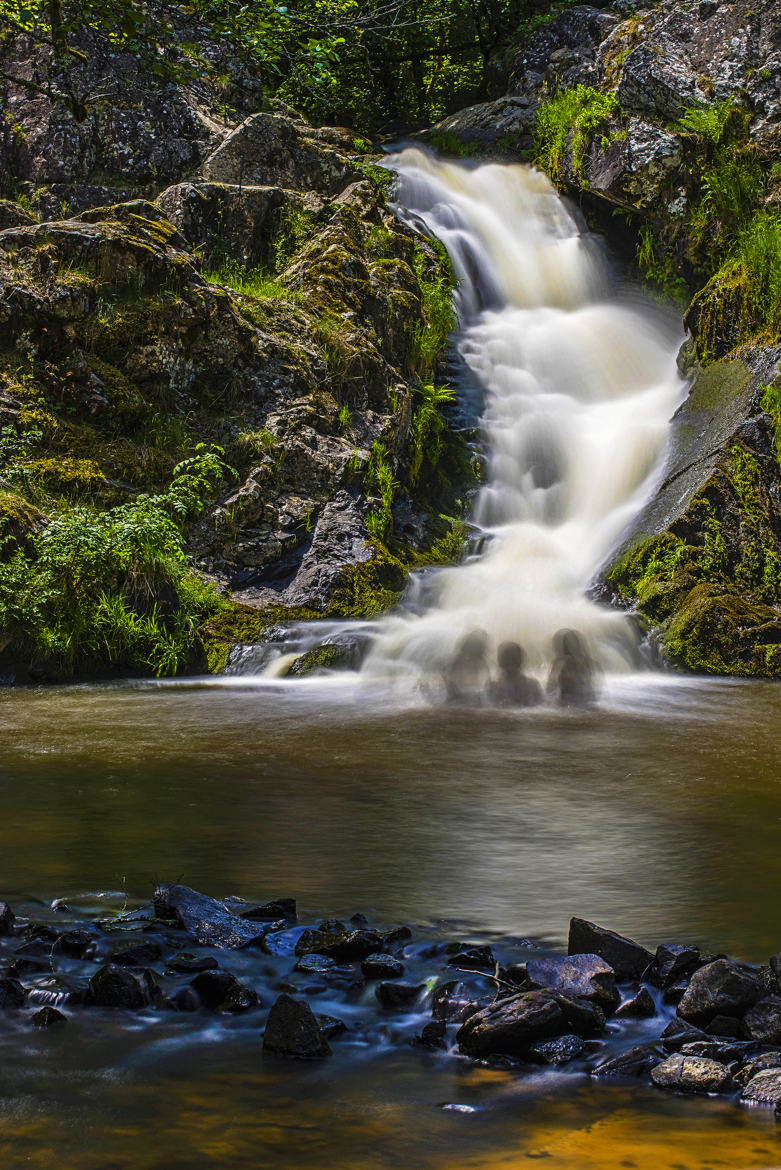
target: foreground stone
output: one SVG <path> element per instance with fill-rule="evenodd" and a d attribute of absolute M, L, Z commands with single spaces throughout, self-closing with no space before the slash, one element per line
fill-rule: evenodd
<path fill-rule="evenodd" d="M 705 1027 L 720 1016 L 731 1017 L 740 1017 L 760 999 L 763 989 L 758 976 L 737 963 L 724 959 L 718 959 L 695 972 L 678 1006 L 677 1013 L 682 1019 Z"/>
<path fill-rule="evenodd" d="M 660 1087 L 679 1089 L 686 1092 L 705 1093 L 720 1093 L 731 1084 L 730 1070 L 724 1065 L 714 1060 L 702 1057 L 674 1054 L 652 1069 L 650 1074 L 653 1082 Z"/>
<path fill-rule="evenodd" d="M 566 1030 L 565 1016 L 554 996 L 543 991 L 532 991 L 502 1000 L 470 1016 L 457 1032 L 456 1039 L 460 1050 L 468 1055 L 479 1058 L 496 1054 L 520 1056 L 532 1042 L 560 1034 Z"/>
<path fill-rule="evenodd" d="M 771 1104 L 778 1108 L 781 1104 L 781 1069 L 771 1068 L 759 1072 L 751 1079 L 743 1091 L 741 1099 L 750 1103 L 763 1104 Z"/>
<path fill-rule="evenodd" d="M 296 999 L 284 992 L 274 1003 L 270 1011 L 263 1038 L 263 1050 L 278 1056 L 299 1059 L 320 1059 L 330 1054 L 330 1048 L 320 1029 L 316 1018 L 308 1003 Z"/>

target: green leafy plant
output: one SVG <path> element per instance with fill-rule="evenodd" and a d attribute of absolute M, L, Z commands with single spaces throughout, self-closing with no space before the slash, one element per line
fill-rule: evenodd
<path fill-rule="evenodd" d="M 590 87 L 579 85 L 573 88 L 561 91 L 540 106 L 537 112 L 535 130 L 534 161 L 556 181 L 562 181 L 567 148 L 571 146 L 573 171 L 576 175 L 581 176 L 587 148 L 593 137 L 607 122 L 619 112 L 619 103 L 614 93 L 603 93 Z"/>

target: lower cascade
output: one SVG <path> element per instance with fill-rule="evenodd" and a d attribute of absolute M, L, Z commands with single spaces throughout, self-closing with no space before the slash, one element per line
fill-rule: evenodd
<path fill-rule="evenodd" d="M 686 391 L 674 361 L 681 333 L 637 293 L 611 291 L 610 270 L 597 242 L 581 230 L 547 178 L 531 166 L 493 164 L 471 167 L 440 161 L 418 149 L 405 149 L 391 160 L 399 175 L 399 214 L 443 241 L 459 280 L 457 349 L 485 395 L 481 424 L 486 450 L 486 480 L 474 499 L 472 521 L 480 554 L 427 575 L 417 603 L 383 618 L 364 666 L 364 674 L 389 677 L 440 676 L 472 653 L 471 676 L 489 667 L 498 646 L 510 640 L 521 645 L 528 669 L 542 677 L 556 654 L 556 632 L 572 630 L 599 671 L 623 672 L 637 662 L 636 636 L 626 616 L 588 600 L 587 590 L 594 575 L 653 488 L 661 469 L 669 419 Z"/>

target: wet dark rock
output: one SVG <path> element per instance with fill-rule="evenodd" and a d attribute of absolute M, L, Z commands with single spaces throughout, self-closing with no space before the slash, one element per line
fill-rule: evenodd
<path fill-rule="evenodd" d="M 433 991 L 432 1000 L 432 1014 L 436 1020 L 447 1022 L 462 1022 L 469 1016 L 479 1009 L 480 1005 L 475 1002 L 474 996 L 461 980 L 452 980 L 447 982 L 438 984 Z"/>
<path fill-rule="evenodd" d="M 635 942 L 586 920 L 574 917 L 570 920 L 568 944 L 568 955 L 590 954 L 598 956 L 606 962 L 613 970 L 617 979 L 641 979 L 654 959 L 651 953 Z"/>
<path fill-rule="evenodd" d="M 369 920 L 367 916 L 361 912 L 357 912 L 350 916 L 350 924 L 355 927 L 367 927 L 369 924 Z"/>
<path fill-rule="evenodd" d="M 618 994 L 615 987 L 615 974 L 613 968 L 596 954 L 577 953 L 572 956 L 530 960 L 527 964 L 527 975 L 531 987 L 551 989 L 565 995 L 596 1001 L 608 1012 L 613 1010 L 618 1000 Z"/>
<path fill-rule="evenodd" d="M 773 1068 L 781 1069 L 781 1049 L 771 1052 L 759 1054 L 749 1057 L 738 1072 L 734 1074 L 734 1079 L 745 1088 L 757 1073 Z"/>
<path fill-rule="evenodd" d="M 471 946 L 460 944 L 453 944 L 452 949 L 448 948 L 450 955 L 448 962 L 450 966 L 473 970 L 494 970 L 496 963 L 491 948 L 487 946 Z"/>
<path fill-rule="evenodd" d="M 678 1053 L 672 1055 L 651 1070 L 651 1079 L 657 1086 L 695 1093 L 719 1093 L 730 1087 L 732 1083 L 729 1069 L 723 1063 L 703 1057 L 689 1056 Z"/>
<path fill-rule="evenodd" d="M 201 1001 L 196 991 L 192 987 L 188 986 L 181 989 L 173 996 L 168 1001 L 168 1005 L 171 1009 L 184 1012 L 195 1012 L 199 1010 L 201 1006 Z"/>
<path fill-rule="evenodd" d="M 415 984 L 399 980 L 400 981 L 384 981 L 379 983 L 375 990 L 375 995 L 379 1002 L 387 1009 L 396 1010 L 408 1008 L 415 1003 L 425 989 L 425 984 Z"/>
<path fill-rule="evenodd" d="M 57 937 L 53 945 L 53 950 L 73 958 L 82 959 L 89 955 L 95 949 L 95 941 L 93 937 L 88 931 L 78 929 L 65 932 Z"/>
<path fill-rule="evenodd" d="M 147 965 L 158 961 L 162 958 L 163 950 L 161 944 L 153 940 L 148 940 L 143 942 L 122 944 L 112 949 L 110 958 L 113 963 L 123 966 L 134 967 Z"/>
<path fill-rule="evenodd" d="M 6 936 L 10 934 L 15 920 L 15 916 L 10 906 L 4 902 L 0 902 L 0 936 Z"/>
<path fill-rule="evenodd" d="M 660 1039 L 668 1051 L 676 1051 L 686 1044 L 700 1040 L 710 1040 L 709 1036 L 701 1029 L 689 1024 L 678 1018 L 673 1018 L 662 1031 Z"/>
<path fill-rule="evenodd" d="M 757 974 L 734 962 L 724 959 L 719 959 L 694 972 L 686 992 L 678 1005 L 677 1014 L 684 1020 L 704 1026 L 721 1014 L 740 1016 L 756 1003 L 763 993 L 762 984 Z"/>
<path fill-rule="evenodd" d="M 777 1109 L 781 1101 L 781 1068 L 772 1067 L 757 1073 L 749 1080 L 741 1095 L 742 1100 L 758 1104 L 773 1104 Z"/>
<path fill-rule="evenodd" d="M 743 1034 L 749 1038 L 767 1044 L 776 1044 L 781 1043 L 781 999 L 777 996 L 769 996 L 758 1001 L 744 1016 L 742 1022 Z"/>
<path fill-rule="evenodd" d="M 432 1020 L 425 1024 L 421 1031 L 420 1035 L 415 1038 L 414 1042 L 419 1045 L 426 1047 L 437 1048 L 444 1048 L 446 1045 L 446 1023 L 442 1020 Z"/>
<path fill-rule="evenodd" d="M 735 1017 L 722 1015 L 718 1015 L 705 1026 L 704 1031 L 709 1035 L 719 1037 L 730 1037 L 737 1038 L 742 1035 L 741 1026 L 741 1021 Z"/>
<path fill-rule="evenodd" d="M 359 961 L 378 951 L 382 944 L 382 937 L 375 930 L 359 929 L 335 933 L 324 933 L 320 930 L 304 932 L 295 947 L 295 952 L 300 955 L 311 952 L 327 955 L 341 962 Z"/>
<path fill-rule="evenodd" d="M 43 1028 L 48 1028 L 61 1026 L 68 1022 L 68 1017 L 57 1009 L 48 1005 L 42 1008 L 31 1017 L 31 1023 L 34 1027 Z"/>
<path fill-rule="evenodd" d="M 296 898 L 280 898 L 273 901 L 251 909 L 242 913 L 241 917 L 249 921 L 275 921 L 281 919 L 291 922 L 297 921 L 297 911 Z"/>
<path fill-rule="evenodd" d="M 258 995 L 254 990 L 237 982 L 234 986 L 230 987 L 223 1001 L 215 1009 L 218 1013 L 239 1014 L 252 1010 L 262 1005 Z"/>
<path fill-rule="evenodd" d="M 263 1046 L 264 1051 L 282 1057 L 300 1059 L 317 1059 L 327 1056 L 330 1052 L 329 1046 L 319 1027 L 317 1019 L 308 1003 L 283 992 L 272 1005 L 264 1031 Z"/>
<path fill-rule="evenodd" d="M 647 988 L 641 987 L 637 994 L 631 999 L 620 1005 L 614 1016 L 621 1018 L 648 1018 L 656 1015 L 656 1007 L 653 999 Z"/>
<path fill-rule="evenodd" d="M 564 1033 L 566 1026 L 565 1017 L 555 997 L 545 991 L 530 991 L 498 1001 L 470 1016 L 459 1029 L 456 1038 L 460 1050 L 468 1055 L 479 1058 L 495 1054 L 522 1056 L 529 1045 L 535 1041 Z"/>
<path fill-rule="evenodd" d="M 371 954 L 361 962 L 361 970 L 366 979 L 392 979 L 401 978 L 404 973 L 404 966 L 400 961 L 390 956 L 382 954 Z"/>
<path fill-rule="evenodd" d="M 42 939 L 33 938 L 19 945 L 13 952 L 12 972 L 16 975 L 50 970 L 52 961 L 52 944 Z"/>
<path fill-rule="evenodd" d="M 160 885 L 155 891 L 154 900 L 155 911 L 160 917 L 172 919 L 192 936 L 199 945 L 228 949 L 237 949 L 260 943 L 264 932 L 232 912 L 221 902 L 197 892 L 186 886 L 176 883 Z"/>
<path fill-rule="evenodd" d="M 557 1065 L 567 1063 L 581 1054 L 584 1047 L 584 1042 L 582 1038 L 574 1034 L 565 1034 L 565 1035 L 546 1040 L 540 1041 L 530 1046 L 528 1056 L 545 1064 Z"/>
<path fill-rule="evenodd" d="M 606 1019 L 605 1013 L 602 1008 L 597 1002 L 580 997 L 557 994 L 555 998 L 561 1008 L 568 1026 L 583 1036 L 590 1036 L 597 1035 L 604 1030 Z"/>
<path fill-rule="evenodd" d="M 19 980 L 13 977 L 0 978 L 0 1009 L 17 1008 L 23 1006 L 26 996 L 26 992 Z"/>
<path fill-rule="evenodd" d="M 746 1058 L 748 1045 L 744 1042 L 731 1044 L 721 1042 L 717 1039 L 709 1040 L 695 1041 L 684 1044 L 680 1049 L 681 1055 L 703 1057 L 727 1064 Z"/>
<path fill-rule="evenodd" d="M 506 981 L 524 989 L 531 989 L 527 971 L 527 964 L 525 962 L 511 964 L 503 970 L 502 976 Z"/>
<path fill-rule="evenodd" d="M 213 1010 L 223 1003 L 231 990 L 238 986 L 238 981 L 235 975 L 223 970 L 217 969 L 200 972 L 190 983 L 198 995 L 204 1007 Z"/>
<path fill-rule="evenodd" d="M 149 1002 L 156 1007 L 162 1006 L 165 1002 L 166 998 L 166 994 L 161 976 L 153 968 L 147 968 L 143 970 L 141 977 Z"/>
<path fill-rule="evenodd" d="M 346 933 L 348 929 L 346 925 L 341 919 L 329 918 L 320 921 L 316 926 L 316 930 L 322 933 L 329 935 L 342 934 Z"/>
<path fill-rule="evenodd" d="M 146 996 L 137 978 L 124 969 L 112 964 L 106 964 L 97 971 L 89 981 L 88 1002 L 96 1006 L 138 1010 L 146 1004 Z"/>
<path fill-rule="evenodd" d="M 664 988 L 662 996 L 664 1003 L 670 1005 L 677 1006 L 680 1002 L 688 988 L 688 981 L 684 979 L 672 984 L 670 984 Z"/>
<path fill-rule="evenodd" d="M 700 949 L 694 946 L 671 944 L 662 944 L 657 947 L 652 971 L 650 977 L 654 983 L 663 988 L 676 983 L 683 977 L 688 976 L 696 969 L 700 960 Z"/>
<path fill-rule="evenodd" d="M 337 967 L 336 960 L 328 956 L 315 953 L 309 953 L 301 957 L 297 962 L 294 969 L 300 972 L 311 975 L 324 974 L 334 971 Z"/>
<path fill-rule="evenodd" d="M 319 1014 L 316 1018 L 321 1034 L 327 1042 L 332 1039 L 341 1035 L 348 1030 L 346 1023 L 339 1018 L 328 1015 Z"/>
<path fill-rule="evenodd" d="M 662 1062 L 662 1058 L 656 1050 L 648 1046 L 636 1046 L 597 1065 L 590 1071 L 593 1077 L 623 1079 L 646 1077 L 651 1070 Z"/>
<path fill-rule="evenodd" d="M 409 926 L 403 925 L 394 928 L 382 934 L 382 944 L 384 948 L 391 946 L 398 943 L 407 941 L 412 938 L 412 931 Z"/>
<path fill-rule="evenodd" d="M 172 970 L 181 974 L 196 974 L 217 968 L 219 962 L 212 956 L 197 956 L 187 953 L 180 953 L 167 961 L 167 966 Z"/>

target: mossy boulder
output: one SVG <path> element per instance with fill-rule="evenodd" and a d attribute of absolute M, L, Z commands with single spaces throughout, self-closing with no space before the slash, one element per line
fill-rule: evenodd
<path fill-rule="evenodd" d="M 778 350 L 762 351 L 751 364 L 725 358 L 702 371 L 673 421 L 671 449 L 662 485 L 634 523 L 623 545 L 602 576 L 601 597 L 633 609 L 654 632 L 662 656 L 674 666 L 698 672 L 760 676 L 781 674 L 781 655 L 777 649 L 781 636 L 781 473 L 776 446 L 777 421 L 766 413 L 767 400 L 766 380 L 777 376 Z"/>

